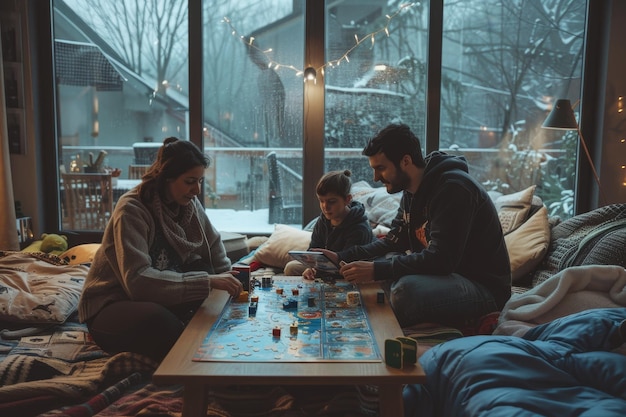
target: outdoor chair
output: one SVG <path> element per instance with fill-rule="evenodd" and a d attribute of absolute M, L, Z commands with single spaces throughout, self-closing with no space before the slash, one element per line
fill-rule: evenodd
<path fill-rule="evenodd" d="M 111 174 L 67 173 L 62 174 L 64 200 L 68 223 L 70 229 L 79 230 L 103 230 L 105 227 L 111 215 L 113 207 L 112 180 Z"/>
<path fill-rule="evenodd" d="M 137 164 L 130 164 L 128 170 L 128 178 L 131 179 L 141 179 L 143 176 L 147 171 L 150 166 L 151 165 Z"/>
<path fill-rule="evenodd" d="M 275 152 L 270 152 L 266 157 L 268 166 L 269 178 L 269 223 L 274 224 L 278 223 L 283 224 L 297 224 L 301 223 L 302 215 L 302 205 L 297 203 L 286 203 L 282 185 L 282 176 L 277 157 Z"/>

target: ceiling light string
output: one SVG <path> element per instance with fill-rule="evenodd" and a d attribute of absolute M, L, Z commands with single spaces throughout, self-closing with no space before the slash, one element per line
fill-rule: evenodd
<path fill-rule="evenodd" d="M 280 63 L 273 60 L 271 56 L 273 48 L 262 49 L 254 43 L 255 37 L 247 37 L 239 33 L 228 17 L 224 17 L 221 21 L 230 27 L 232 35 L 239 38 L 247 47 L 252 48 L 264 55 L 268 60 L 268 68 L 273 68 L 274 70 L 283 69 L 294 71 L 296 76 L 304 76 L 304 81 L 311 80 L 315 81 L 318 73 L 324 75 L 324 69 L 327 67 L 335 67 L 340 65 L 342 61 L 350 62 L 349 55 L 358 47 L 363 43 L 369 40 L 374 47 L 376 35 L 383 33 L 388 37 L 390 36 L 389 27 L 393 19 L 417 3 L 404 3 L 399 6 L 397 11 L 390 15 L 386 15 L 387 20 L 384 27 L 359 38 L 357 34 L 354 35 L 355 40 L 355 44 L 350 48 L 338 59 L 332 60 L 317 68 L 309 67 L 303 70 L 293 65 Z"/>

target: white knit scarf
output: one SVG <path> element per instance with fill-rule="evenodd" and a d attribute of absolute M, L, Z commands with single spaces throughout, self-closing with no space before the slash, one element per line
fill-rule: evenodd
<path fill-rule="evenodd" d="M 169 207 L 161 201 L 158 193 L 154 193 L 153 202 L 153 210 L 162 228 L 164 234 L 169 243 L 177 252 L 184 263 L 189 256 L 193 252 L 203 245 L 203 237 L 200 231 L 199 219 L 197 219 L 198 224 L 194 227 L 189 227 L 195 214 L 195 208 L 193 200 L 190 204 L 184 206 L 176 205 L 174 209 Z"/>

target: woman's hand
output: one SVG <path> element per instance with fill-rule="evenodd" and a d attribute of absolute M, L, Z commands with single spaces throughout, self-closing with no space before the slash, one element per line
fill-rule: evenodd
<path fill-rule="evenodd" d="M 308 268 L 302 273 L 302 277 L 307 280 L 314 280 L 315 278 L 316 270 L 313 268 Z"/>
<path fill-rule="evenodd" d="M 370 282 L 374 280 L 374 263 L 369 261 L 356 261 L 348 263 L 342 265 L 339 272 L 348 282 L 355 284 Z"/>
<path fill-rule="evenodd" d="M 238 274 L 238 271 L 229 271 L 219 274 L 211 275 L 210 280 L 212 290 L 213 289 L 217 289 L 227 291 L 231 296 L 235 297 L 239 295 L 243 290 L 243 285 L 238 279 L 233 276 L 233 274 Z"/>

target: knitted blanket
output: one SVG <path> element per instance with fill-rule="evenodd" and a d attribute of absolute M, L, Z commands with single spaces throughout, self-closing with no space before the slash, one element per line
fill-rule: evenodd
<path fill-rule="evenodd" d="M 522 335 L 529 328 L 539 324 L 546 323 L 558 318 L 586 310 L 600 308 L 626 307 L 626 269 L 620 266 L 612 265 L 592 265 L 566 268 L 535 287 L 522 294 L 515 294 L 504 307 L 494 334 L 511 335 Z"/>

